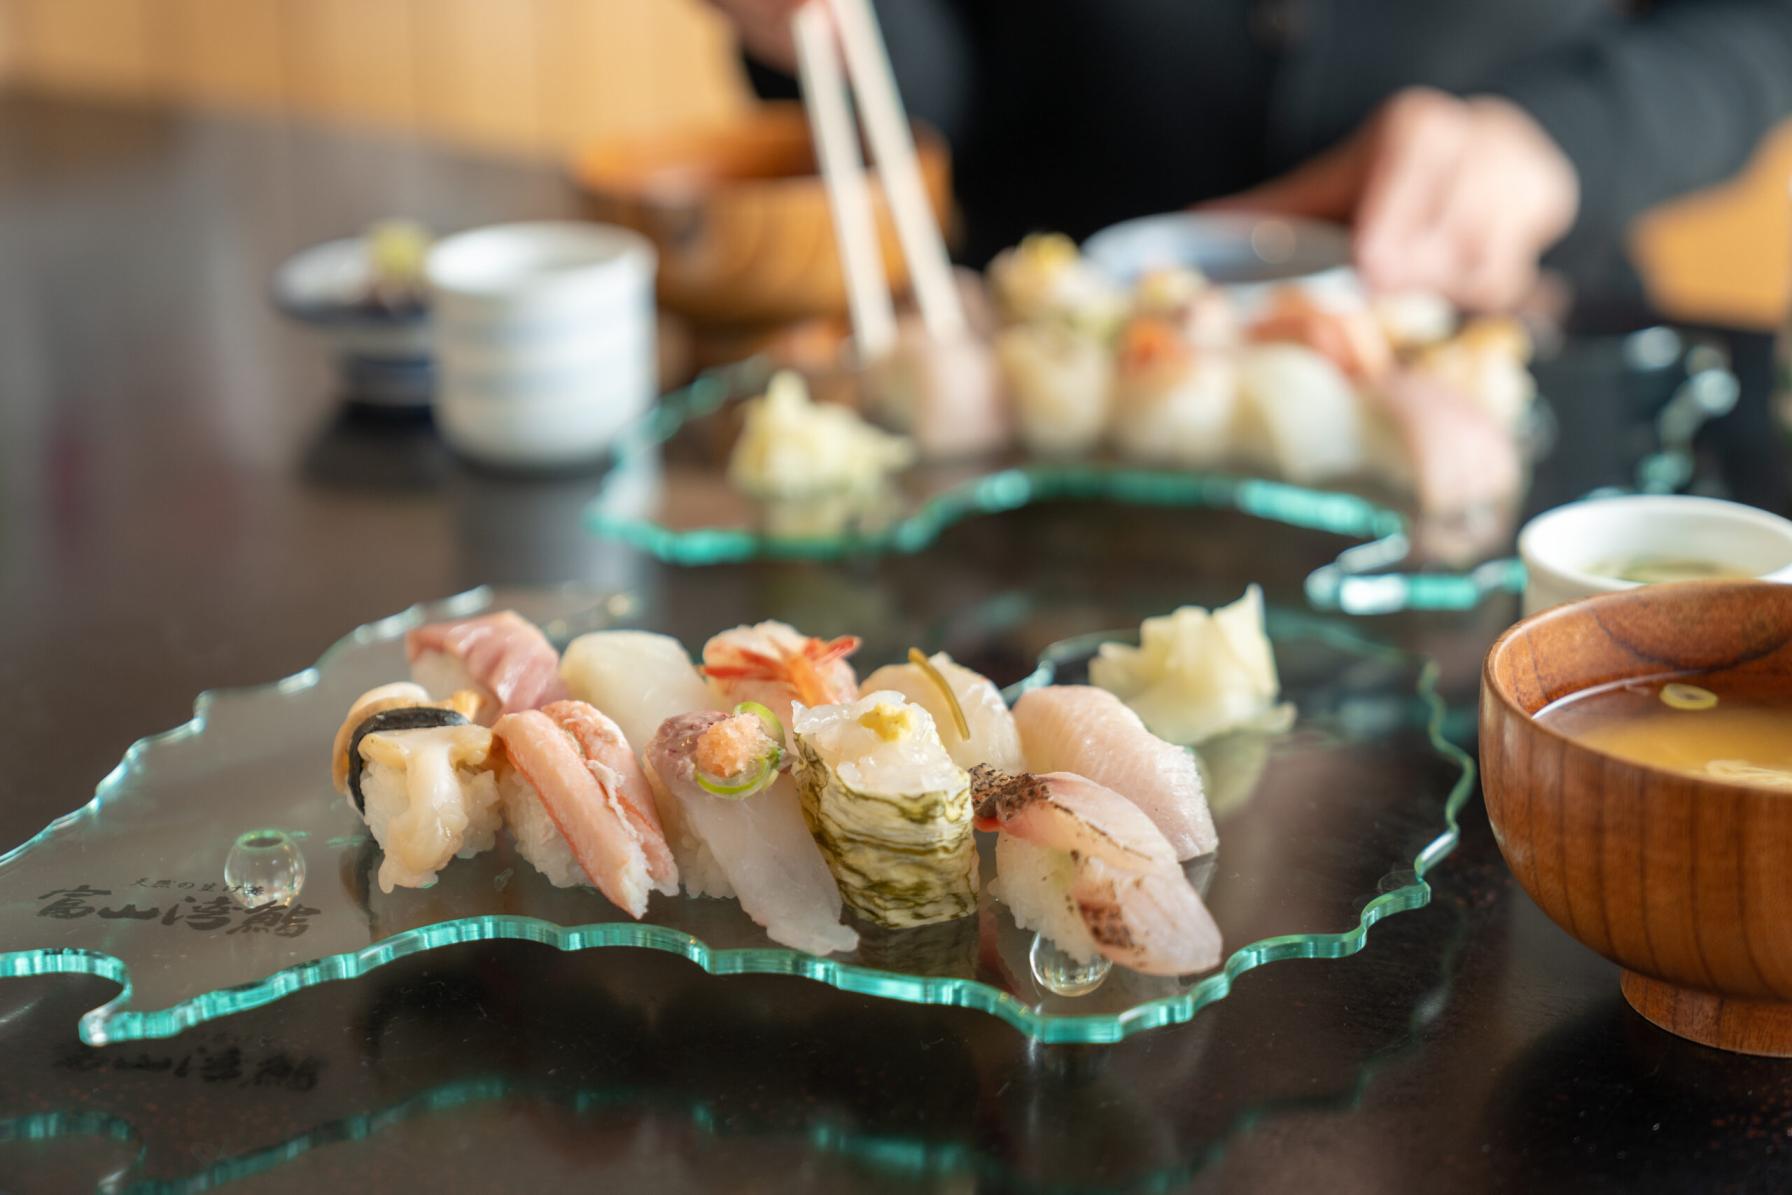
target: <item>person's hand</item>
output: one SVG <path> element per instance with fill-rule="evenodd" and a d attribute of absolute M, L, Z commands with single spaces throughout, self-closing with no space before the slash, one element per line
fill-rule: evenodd
<path fill-rule="evenodd" d="M 1546 132 L 1521 107 L 1498 97 L 1457 98 L 1425 87 L 1397 92 L 1348 140 L 1276 180 L 1201 207 L 1211 209 L 1267 211 L 1352 222 L 1354 255 L 1365 280 L 1377 290 L 1435 290 L 1463 306 L 1481 310 L 1509 308 L 1525 297 L 1535 283 L 1539 257 L 1571 227 L 1580 201 L 1576 169 Z"/>
<path fill-rule="evenodd" d="M 767 66 L 788 74 L 796 71 L 796 59 L 791 30 L 791 16 L 806 0 L 710 0 L 729 19 L 745 52 Z"/>

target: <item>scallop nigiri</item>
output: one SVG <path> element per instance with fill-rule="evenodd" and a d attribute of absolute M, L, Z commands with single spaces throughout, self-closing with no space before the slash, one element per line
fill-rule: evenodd
<path fill-rule="evenodd" d="M 505 610 L 465 620 L 427 625 L 408 631 L 405 642 L 414 680 L 435 694 L 467 689 L 480 693 L 483 702 L 475 720 L 489 726 L 504 714 L 540 707 L 569 696 L 560 680 L 558 654 L 539 628 L 511 610 Z"/>
<path fill-rule="evenodd" d="M 465 714 L 447 704 L 431 705 L 420 687 L 390 684 L 363 695 L 350 710 L 332 748 L 332 768 L 338 789 L 350 798 L 383 853 L 377 880 L 385 893 L 397 887 L 427 888 L 455 855 L 468 856 L 493 847 L 501 821 L 490 730 L 471 724 Z"/>
<path fill-rule="evenodd" d="M 791 706 L 794 700 L 811 707 L 852 701 L 858 694 L 857 678 L 847 659 L 861 643 L 855 635 L 827 640 L 806 636 L 783 622 L 767 621 L 751 626 L 740 626 L 713 636 L 704 646 L 702 670 L 728 705 L 751 700 L 768 707 L 787 728 L 791 725 Z"/>
<path fill-rule="evenodd" d="M 492 731 L 503 743 L 508 764 L 498 780 L 507 819 L 521 854 L 557 886 L 591 883 L 620 908 L 638 919 L 645 911 L 649 892 L 678 893 L 677 868 L 663 833 L 648 785 L 634 754 L 615 723 L 587 703 L 567 700 L 504 716 Z"/>
<path fill-rule="evenodd" d="M 1219 843 L 1195 759 L 1189 751 L 1162 740 L 1149 731 L 1136 713 L 1110 692 L 1090 686 L 1043 687 L 1024 694 L 1014 707 L 1014 719 L 1029 769 L 1035 772 L 1073 772 L 1122 795 L 1141 809 L 1164 836 L 1177 859 L 1187 859 L 1212 852 Z"/>
<path fill-rule="evenodd" d="M 696 669 L 684 646 L 672 636 L 637 630 L 619 630 L 588 633 L 571 641 L 561 662 L 561 676 L 574 697 L 600 709 L 615 721 L 641 756 L 664 720 L 682 714 L 719 708 L 722 700 Z"/>
<path fill-rule="evenodd" d="M 882 666 L 865 679 L 864 692 L 893 691 L 928 711 L 952 761 L 965 769 L 984 763 L 1009 772 L 1023 769 L 1024 762 L 1013 716 L 995 685 L 986 677 L 953 661 L 949 655 L 941 651 L 928 658 L 912 652 L 908 663 Z M 960 714 L 965 722 L 962 734 L 957 720 Z"/>
<path fill-rule="evenodd" d="M 854 949 L 859 935 L 839 922 L 843 901 L 837 884 L 805 824 L 793 781 L 776 773 L 784 751 L 781 728 L 775 734 L 756 714 L 713 711 L 682 714 L 666 720 L 647 746 L 648 771 L 664 800 L 675 804 L 689 833 L 707 844 L 709 856 L 745 912 L 776 942 L 819 955 Z"/>
<path fill-rule="evenodd" d="M 1011 774 L 981 767 L 971 774 L 979 829 L 997 830 L 997 876 L 991 892 L 1009 907 L 1018 925 L 1041 933 L 1078 962 L 1089 963 L 1099 956 L 1146 974 L 1179 975 L 1208 970 L 1220 961 L 1221 938 L 1217 925 L 1178 864 L 1175 851 L 1159 829 L 1131 801 L 1089 779 L 1069 773 Z"/>

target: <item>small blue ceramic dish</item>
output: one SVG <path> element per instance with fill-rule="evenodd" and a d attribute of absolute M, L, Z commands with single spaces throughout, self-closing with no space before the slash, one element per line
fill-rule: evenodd
<path fill-rule="evenodd" d="M 1208 213 L 1184 211 L 1136 218 L 1110 226 L 1087 239 L 1081 250 L 1099 269 L 1121 283 L 1130 283 L 1146 270 L 1167 267 L 1194 267 L 1215 282 L 1233 287 L 1244 300 L 1274 284 L 1297 283 L 1317 290 L 1357 290 L 1357 279 L 1351 266 L 1348 232 L 1341 226 L 1323 221 L 1236 213 Z"/>
<path fill-rule="evenodd" d="M 365 238 L 355 237 L 324 242 L 298 252 L 277 267 L 272 280 L 272 300 L 281 313 L 322 333 L 334 349 L 345 396 L 358 403 L 387 408 L 423 408 L 429 405 L 433 384 L 429 311 L 421 302 L 397 308 L 382 305 L 371 297 L 373 272 Z"/>

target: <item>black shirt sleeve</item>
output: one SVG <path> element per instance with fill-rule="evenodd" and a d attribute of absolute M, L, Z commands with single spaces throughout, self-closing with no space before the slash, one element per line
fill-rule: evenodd
<path fill-rule="evenodd" d="M 1647 208 L 1683 192 L 1722 180 L 1744 165 L 1763 133 L 1792 110 L 1792 0 L 1661 0 L 1640 16 L 1628 19 L 1615 15 L 1578 38 L 1509 71 L 1488 91 L 1508 97 L 1529 111 L 1560 145 L 1577 168 L 1581 193 L 1580 214 L 1558 255 L 1570 262 L 1580 255 L 1600 255 L 1622 239 L 1631 220 Z"/>
<path fill-rule="evenodd" d="M 955 148 L 960 147 L 973 119 L 973 56 L 971 39 L 955 0 L 875 0 L 873 5 L 890 55 L 893 72 L 909 115 L 938 129 Z M 749 58 L 745 61 L 749 82 L 759 96 L 768 99 L 794 99 L 801 93 L 795 80 Z"/>

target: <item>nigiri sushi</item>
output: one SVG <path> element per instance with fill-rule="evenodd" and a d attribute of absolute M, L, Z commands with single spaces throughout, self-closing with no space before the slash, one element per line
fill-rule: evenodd
<path fill-rule="evenodd" d="M 1021 440 L 1032 453 L 1047 456 L 1074 456 L 1092 451 L 1100 440 L 1108 418 L 1113 371 L 1109 350 L 1105 342 L 1058 323 L 1015 324 L 999 333 L 995 343 L 996 358 L 1012 400 Z"/>
<path fill-rule="evenodd" d="M 982 675 L 959 664 L 943 651 L 922 659 L 926 666 L 914 661 L 919 652 L 913 652 L 908 663 L 882 666 L 869 676 L 862 687 L 868 692 L 891 690 L 928 711 L 953 762 L 966 769 L 984 763 L 1006 771 L 1019 771 L 1025 766 L 1012 714 L 995 685 Z M 963 717 L 966 734 L 959 731 L 958 716 Z"/>
<path fill-rule="evenodd" d="M 383 853 L 378 875 L 381 890 L 428 887 L 455 855 L 469 856 L 492 847 L 501 824 L 491 733 L 453 708 L 410 703 L 423 694 L 388 686 L 372 691 L 355 704 L 337 737 L 341 749 L 333 750 L 333 771 L 343 761 L 338 787 L 352 801 Z"/>
<path fill-rule="evenodd" d="M 636 630 L 588 632 L 569 643 L 561 662 L 561 677 L 574 697 L 598 708 L 618 724 L 628 742 L 641 753 L 665 719 L 681 714 L 720 708 L 722 700 L 694 666 L 684 646 L 672 636 Z"/>
<path fill-rule="evenodd" d="M 1432 378 L 1479 406 L 1507 435 L 1513 434 L 1536 395 L 1536 384 L 1527 366 L 1532 353 L 1531 339 L 1522 324 L 1508 317 L 1482 317 L 1469 321 L 1454 337 L 1428 347 L 1417 355 L 1411 367 L 1414 372 Z"/>
<path fill-rule="evenodd" d="M 1326 355 L 1300 344 L 1260 344 L 1241 350 L 1238 367 L 1240 406 L 1236 442 L 1241 455 L 1276 472 L 1291 481 L 1307 484 L 1359 472 L 1367 465 L 1369 433 L 1355 384 Z"/>
<path fill-rule="evenodd" d="M 1224 289 L 1211 284 L 1199 271 L 1183 267 L 1164 267 L 1148 270 L 1141 274 L 1134 287 L 1133 304 L 1135 313 L 1163 317 L 1172 321 L 1186 340 L 1197 348 L 1212 350 L 1229 348 L 1236 344 L 1240 336 L 1240 327 L 1233 301 Z"/>
<path fill-rule="evenodd" d="M 1385 374 L 1393 365 L 1393 351 L 1385 331 L 1373 312 L 1363 302 L 1340 298 L 1329 302 L 1300 287 L 1280 287 L 1271 297 L 1267 308 L 1248 328 L 1249 339 L 1259 344 L 1299 344 L 1323 355 L 1353 380 L 1372 380 Z"/>
<path fill-rule="evenodd" d="M 969 777 L 948 755 L 926 710 L 889 691 L 872 693 L 858 700 L 809 708 L 797 704 L 793 727 L 797 758 L 795 772 L 805 820 L 848 904 L 867 919 L 892 928 L 927 924 L 969 915 L 977 910 L 978 862 L 972 831 Z"/>
<path fill-rule="evenodd" d="M 1187 859 L 1210 853 L 1219 845 L 1195 758 L 1190 752 L 1154 736 L 1131 708 L 1110 692 L 1089 686 L 1059 685 L 1030 690 L 1015 704 L 1014 717 L 1029 770 L 1036 772 L 1073 772 L 1122 795 L 1140 808 L 1168 842 L 1176 859 Z"/>
<path fill-rule="evenodd" d="M 1237 601 L 1211 611 L 1191 605 L 1141 623 L 1139 646 L 1104 642 L 1089 667 L 1090 682 L 1116 696 L 1137 714 L 1151 733 L 1172 743 L 1190 745 L 1239 729 L 1283 731 L 1292 719 L 1292 707 L 1277 706 L 1280 686 L 1273 650 L 1266 631 L 1261 587 L 1251 584 Z"/>
<path fill-rule="evenodd" d="M 704 646 L 702 670 L 727 705 L 752 700 L 768 707 L 786 727 L 790 726 L 792 702 L 799 701 L 810 707 L 851 701 L 858 693 L 857 678 L 847 659 L 861 643 L 856 636 L 843 636 L 829 641 L 802 635 L 784 622 L 768 621 L 751 626 L 740 626 L 713 636 Z"/>
<path fill-rule="evenodd" d="M 1079 963 L 1091 963 L 1099 956 L 1146 974 L 1179 975 L 1209 970 L 1220 962 L 1221 937 L 1217 925 L 1179 866 L 1176 853 L 1159 829 L 1131 801 L 1093 781 L 1070 773 L 1010 774 L 979 766 L 972 774 L 978 828 L 999 831 L 994 896 L 1008 905 L 1018 925 L 1042 934 Z"/>
<path fill-rule="evenodd" d="M 621 909 L 638 919 L 645 911 L 649 892 L 678 893 L 677 868 L 660 826 L 648 784 L 633 753 L 616 724 L 587 703 L 565 699 L 538 709 L 506 714 L 491 732 L 503 743 L 507 763 L 498 780 L 506 817 L 521 855 L 557 886 L 591 883 Z"/>
<path fill-rule="evenodd" d="M 480 694 L 466 690 L 460 691 L 441 701 L 434 701 L 421 686 L 411 682 L 395 682 L 369 690 L 356 699 L 334 737 L 332 748 L 332 780 L 337 791 L 344 796 L 350 795 L 349 776 L 352 765 L 351 741 L 363 722 L 373 714 L 386 710 L 412 708 L 436 708 L 452 710 L 471 722 L 481 706 Z"/>
<path fill-rule="evenodd" d="M 484 699 L 475 720 L 489 726 L 504 714 L 538 707 L 568 696 L 559 678 L 559 656 L 540 629 L 512 611 L 504 610 L 464 620 L 424 625 L 407 632 L 405 644 L 414 680 L 435 694 L 471 689 Z"/>
<path fill-rule="evenodd" d="M 1196 468 L 1212 467 L 1231 454 L 1238 409 L 1238 385 L 1232 354 L 1194 348 L 1167 318 L 1143 315 L 1130 321 L 1121 334 L 1114 380 L 1112 433 L 1115 446 L 1122 455 L 1137 460 Z"/>
<path fill-rule="evenodd" d="M 1007 322 L 1066 322 L 1096 337 L 1108 335 L 1124 311 L 1124 298 L 1115 286 L 1080 254 L 1075 242 L 1063 234 L 1042 233 L 1026 236 L 1020 244 L 995 256 L 987 271 L 991 293 L 1001 318 Z"/>
<path fill-rule="evenodd" d="M 1012 439 L 1012 419 L 989 342 L 967 332 L 947 341 L 931 337 L 919 324 L 905 323 L 894 346 L 868 371 L 867 413 L 910 438 L 923 459 L 940 460 L 990 453 L 1006 448 Z"/>
<path fill-rule="evenodd" d="M 842 903 L 839 889 L 805 823 L 793 781 L 777 772 L 784 750 L 781 728 L 774 734 L 756 714 L 713 711 L 681 714 L 668 719 L 647 745 L 647 771 L 664 801 L 675 805 L 688 832 L 708 845 L 708 856 L 743 909 L 776 942 L 819 955 L 854 949 L 859 936 L 839 921 Z"/>
<path fill-rule="evenodd" d="M 1408 487 L 1424 511 L 1435 515 L 1499 506 L 1517 494 L 1522 484 L 1522 467 L 1517 439 L 1499 420 L 1462 391 L 1435 376 L 1409 369 L 1396 371 L 1371 391 L 1370 400 L 1382 426 L 1383 472 Z"/>

